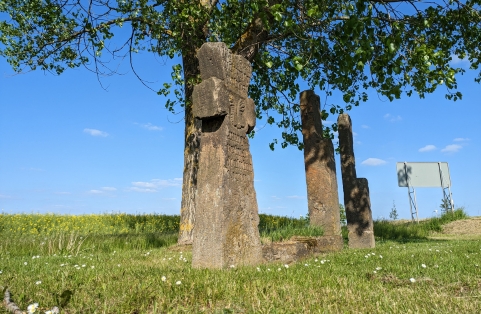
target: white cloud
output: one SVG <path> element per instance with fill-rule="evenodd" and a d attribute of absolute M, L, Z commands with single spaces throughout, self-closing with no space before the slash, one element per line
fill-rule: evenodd
<path fill-rule="evenodd" d="M 117 189 L 113 187 L 102 187 L 101 189 L 105 191 L 116 191 Z"/>
<path fill-rule="evenodd" d="M 70 192 L 55 192 L 55 194 L 62 195 L 69 195 L 72 193 Z"/>
<path fill-rule="evenodd" d="M 447 146 L 441 150 L 441 152 L 454 153 L 459 151 L 462 147 L 461 145 L 453 144 Z"/>
<path fill-rule="evenodd" d="M 19 169 L 29 171 L 42 172 L 46 170 L 39 168 L 32 168 L 34 167 L 27 168 L 23 167 Z"/>
<path fill-rule="evenodd" d="M 457 142 L 465 142 L 471 140 L 468 138 L 456 138 L 452 141 Z"/>
<path fill-rule="evenodd" d="M 162 198 L 162 200 L 171 201 L 173 201 L 177 199 L 175 198 Z"/>
<path fill-rule="evenodd" d="M 2 194 L 0 194 L 0 199 L 11 199 L 12 197 L 8 195 Z"/>
<path fill-rule="evenodd" d="M 270 197 L 275 200 L 280 200 L 281 198 L 277 196 L 273 195 Z"/>
<path fill-rule="evenodd" d="M 151 123 L 148 123 L 144 124 L 140 124 L 140 126 L 148 130 L 153 131 L 159 131 L 163 130 L 163 128 L 152 124 Z"/>
<path fill-rule="evenodd" d="M 395 122 L 403 120 L 402 119 L 402 117 L 398 115 L 396 116 L 392 115 L 389 113 L 388 113 L 384 115 L 384 118 L 389 121 L 391 122 Z"/>
<path fill-rule="evenodd" d="M 156 192 L 160 189 L 168 187 L 174 187 L 181 186 L 182 182 L 182 178 L 175 178 L 173 179 L 166 180 L 160 179 L 153 179 L 147 182 L 137 181 L 139 182 L 132 182 L 132 187 L 129 188 L 130 191 L 143 192 Z"/>
<path fill-rule="evenodd" d="M 89 194 L 103 194 L 104 192 L 100 190 L 94 190 L 96 189 L 88 191 Z"/>
<path fill-rule="evenodd" d="M 423 147 L 418 150 L 420 152 L 427 152 L 432 151 L 437 149 L 436 146 L 432 145 L 427 145 Z"/>
<path fill-rule="evenodd" d="M 365 129 L 369 129 L 371 128 L 367 125 L 361 125 L 361 128 Z"/>
<path fill-rule="evenodd" d="M 360 164 L 371 166 L 377 166 L 382 165 L 387 163 L 387 162 L 381 159 L 375 158 L 369 158 L 365 160 Z"/>
<path fill-rule="evenodd" d="M 86 129 L 83 130 L 83 132 L 89 134 L 93 136 L 107 137 L 109 134 L 105 132 L 99 130 L 86 128 Z"/>
<path fill-rule="evenodd" d="M 158 191 L 154 189 L 144 188 L 135 187 L 131 187 L 127 190 L 132 191 L 144 193 L 153 193 Z"/>
<path fill-rule="evenodd" d="M 287 196 L 287 198 L 292 199 L 303 199 L 304 197 L 296 195 L 290 195 L 292 196 Z"/>
<path fill-rule="evenodd" d="M 327 121 L 322 121 L 322 124 L 325 125 L 330 125 L 334 124 L 334 121 L 333 121 L 325 120 Z"/>

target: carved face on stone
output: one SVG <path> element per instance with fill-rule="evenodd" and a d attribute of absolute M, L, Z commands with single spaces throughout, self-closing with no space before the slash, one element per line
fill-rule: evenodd
<path fill-rule="evenodd" d="M 255 126 L 255 106 L 253 100 L 248 97 L 248 89 L 252 71 L 249 61 L 241 56 L 231 54 L 229 50 L 224 43 L 209 43 L 209 45 L 203 45 L 197 54 L 199 61 L 199 67 L 201 71 L 202 83 L 194 89 L 194 113 L 197 118 L 204 119 L 209 119 L 210 117 L 228 115 L 228 120 L 230 124 L 238 134 L 242 133 L 246 134 L 251 132 Z M 205 92 L 200 90 L 205 87 Z"/>

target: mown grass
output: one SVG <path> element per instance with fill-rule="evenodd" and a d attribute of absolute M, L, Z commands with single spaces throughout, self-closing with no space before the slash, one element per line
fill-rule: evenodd
<path fill-rule="evenodd" d="M 313 257 L 291 265 L 267 264 L 256 267 L 238 267 L 225 270 L 200 270 L 191 268 L 191 253 L 187 247 L 172 246 L 176 239 L 175 234 L 146 231 L 132 231 L 116 234 L 108 227 L 103 234 L 101 229 L 95 233 L 61 232 L 15 235 L 4 231 L 0 232 L 0 286 L 9 287 L 13 300 L 23 309 L 37 301 L 43 310 L 62 304 L 61 313 L 368 313 L 477 313 L 481 307 L 481 244 L 480 240 L 460 241 L 441 241 L 424 238 L 408 241 L 377 239 L 376 248 L 368 250 L 350 250 Z M 284 220 L 285 225 L 271 217 L 261 218 L 261 223 L 270 220 L 280 228 L 304 223 Z M 7 313 L 2 307 L 0 313 Z"/>

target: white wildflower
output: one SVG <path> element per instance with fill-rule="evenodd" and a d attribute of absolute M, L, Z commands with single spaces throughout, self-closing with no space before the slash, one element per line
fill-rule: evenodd
<path fill-rule="evenodd" d="M 27 308 L 27 312 L 30 313 L 35 313 L 35 312 L 39 305 L 38 303 L 32 303 L 34 304 L 30 304 Z"/>
<path fill-rule="evenodd" d="M 411 283 L 415 283 L 413 282 L 417 281 L 413 278 L 411 278 L 409 279 Z"/>
<path fill-rule="evenodd" d="M 164 283 L 167 279 L 166 276 L 162 276 L 161 279 Z"/>
<path fill-rule="evenodd" d="M 176 281 L 176 285 L 181 285 L 181 281 L 179 280 L 180 281 Z"/>
<path fill-rule="evenodd" d="M 39 281 L 36 281 L 35 284 L 37 285 L 39 285 L 43 282 Z"/>

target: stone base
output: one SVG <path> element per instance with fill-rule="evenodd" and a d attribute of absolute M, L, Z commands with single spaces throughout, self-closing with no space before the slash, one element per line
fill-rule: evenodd
<path fill-rule="evenodd" d="M 343 241 L 342 236 L 337 236 L 307 237 L 292 237 L 291 240 L 284 242 L 276 242 L 264 245 L 262 249 L 263 258 L 265 262 L 277 262 L 290 263 L 313 254 L 320 253 L 336 252 L 343 249 Z"/>
<path fill-rule="evenodd" d="M 316 238 L 317 240 L 317 244 L 313 251 L 316 253 L 324 253 L 341 251 L 342 250 L 344 245 L 344 241 L 341 235 L 337 235 L 339 236 L 324 236 Z"/>
<path fill-rule="evenodd" d="M 349 232 L 348 236 L 349 242 L 349 248 L 357 249 L 368 248 L 374 248 L 375 246 L 374 232 L 372 231 L 365 231 L 360 235 L 355 232 Z"/>

